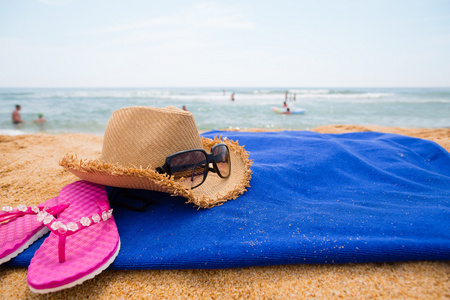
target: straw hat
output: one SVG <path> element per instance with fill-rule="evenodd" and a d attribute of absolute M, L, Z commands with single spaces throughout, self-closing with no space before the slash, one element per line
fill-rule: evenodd
<path fill-rule="evenodd" d="M 108 186 L 159 191 L 188 198 L 188 203 L 193 203 L 203 208 L 208 208 L 219 205 L 228 200 L 235 199 L 243 193 L 249 185 L 251 174 L 250 167 L 252 163 L 247 152 L 237 143 L 222 137 L 210 139 L 200 137 L 193 116 L 190 112 L 173 107 L 159 108 L 137 106 L 125 108 L 114 111 L 109 120 L 105 131 L 102 152 L 100 158 L 79 158 L 74 154 L 67 154 L 60 160 L 60 165 L 77 176 L 88 181 Z M 156 173 L 155 169 L 163 165 L 167 156 L 176 152 L 190 149 L 203 148 L 209 154 L 211 147 L 218 143 L 226 143 L 230 151 L 231 169 L 231 175 L 225 179 L 221 178 L 213 172 L 209 172 L 207 178 L 203 184 L 192 190 L 165 174 Z"/>

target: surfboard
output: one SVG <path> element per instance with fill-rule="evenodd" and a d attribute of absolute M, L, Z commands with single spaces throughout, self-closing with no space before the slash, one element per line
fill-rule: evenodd
<path fill-rule="evenodd" d="M 307 111 L 305 109 L 301 108 L 290 108 L 291 115 L 292 114 L 303 114 Z M 287 108 L 272 107 L 272 110 L 277 113 L 280 114 L 286 114 L 287 110 Z"/>

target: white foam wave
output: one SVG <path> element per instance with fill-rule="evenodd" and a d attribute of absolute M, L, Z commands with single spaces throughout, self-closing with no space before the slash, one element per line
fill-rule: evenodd
<path fill-rule="evenodd" d="M 393 96 L 396 94 L 390 93 L 352 93 L 354 94 L 338 93 L 333 94 L 328 93 L 328 94 L 317 93 L 315 94 L 303 94 L 297 95 L 297 97 L 302 98 L 314 98 L 335 99 L 376 99 Z"/>
<path fill-rule="evenodd" d="M 20 130 L 8 129 L 0 129 L 0 135 L 6 135 L 13 136 L 22 135 L 26 133 Z"/>
<path fill-rule="evenodd" d="M 46 92 L 36 93 L 28 97 L 32 98 L 163 98 L 166 96 L 170 95 L 170 91 L 153 91 L 138 90 L 134 91 L 75 91 L 53 92 Z"/>
<path fill-rule="evenodd" d="M 289 93 L 293 94 L 308 95 L 325 94 L 329 94 L 330 92 L 330 90 L 326 89 L 291 89 L 290 88 Z"/>
<path fill-rule="evenodd" d="M 182 90 L 147 89 L 137 89 L 135 90 L 82 90 L 74 91 L 70 90 L 64 91 L 45 91 L 30 93 L 25 96 L 31 98 L 161 98 L 186 97 L 190 99 L 200 96 L 217 97 L 230 97 L 232 91 L 228 90 L 224 96 L 222 90 L 207 92 L 204 91 L 197 93 L 191 91 L 187 92 Z M 289 92 L 289 96 L 293 96 L 294 93 L 298 96 L 337 97 L 343 96 L 352 97 L 359 97 L 378 95 L 383 96 L 392 94 L 390 93 L 370 93 L 346 91 L 336 91 L 325 89 L 291 89 Z M 268 95 L 275 96 L 284 97 L 285 91 L 279 90 L 279 91 L 259 89 L 257 90 L 234 90 L 235 94 L 254 96 Z M 8 97 L 15 96 L 14 92 L 13 94 L 4 94 Z M 17 96 L 24 96 L 24 95 L 17 94 Z"/>

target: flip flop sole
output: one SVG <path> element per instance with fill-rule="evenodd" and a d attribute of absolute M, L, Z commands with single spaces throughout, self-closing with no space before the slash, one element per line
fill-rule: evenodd
<path fill-rule="evenodd" d="M 71 235 L 67 236 L 64 249 L 65 257 L 64 262 L 59 262 L 59 235 L 53 231 L 36 252 L 28 268 L 27 281 L 31 290 L 40 293 L 45 293 L 60 290 L 74 286 L 94 277 L 109 266 L 117 255 L 120 247 L 120 240 L 118 231 L 113 217 L 89 226 Z M 100 185 L 84 181 L 77 181 L 62 189 L 59 196 L 60 200 L 71 204 L 69 207 L 59 214 L 57 220 L 65 224 L 78 221 L 84 217 L 99 213 L 99 201 L 107 204 L 108 200 L 105 187 Z"/>
<path fill-rule="evenodd" d="M 119 239 L 119 243 L 116 251 L 114 254 L 107 262 L 91 273 L 77 280 L 62 286 L 56 287 L 55 288 L 41 289 L 34 288 L 29 285 L 29 287 L 32 292 L 42 294 L 54 292 L 73 287 L 81 284 L 85 281 L 92 279 L 96 276 L 98 275 L 105 270 L 112 264 L 119 253 L 121 245 Z"/>
<path fill-rule="evenodd" d="M 0 259 L 0 265 L 10 260 L 20 254 L 36 241 L 50 231 L 47 227 L 43 227 L 35 234 L 30 237 L 27 241 L 14 251 L 8 255 Z"/>
<path fill-rule="evenodd" d="M 0 264 L 8 261 L 20 254 L 22 252 L 38 239 L 44 235 L 49 231 L 42 223 L 37 221 L 37 216 L 33 214 L 31 215 L 26 215 L 22 216 L 0 225 Z M 41 204 L 41 206 L 52 207 L 58 205 L 59 201 L 59 197 L 54 197 Z"/>

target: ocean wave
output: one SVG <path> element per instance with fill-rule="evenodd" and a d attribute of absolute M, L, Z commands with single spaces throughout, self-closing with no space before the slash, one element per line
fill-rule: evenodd
<path fill-rule="evenodd" d="M 450 91 L 434 91 L 430 92 L 426 92 L 420 95 L 423 97 L 427 97 L 440 98 L 440 97 L 445 98 L 450 98 Z"/>
<path fill-rule="evenodd" d="M 286 90 L 282 90 L 274 89 L 276 90 L 264 89 L 255 89 L 251 91 L 239 90 L 240 93 L 245 94 L 280 94 L 284 94 Z"/>
<path fill-rule="evenodd" d="M 252 94 L 278 94 L 285 95 L 285 92 L 287 91 L 290 97 L 294 95 L 305 96 L 320 96 L 325 97 L 329 96 L 336 97 L 335 95 L 343 95 L 345 96 L 350 95 L 354 95 L 363 97 L 367 96 L 368 97 L 376 97 L 391 96 L 395 94 L 391 92 L 372 92 L 357 90 L 346 89 L 342 90 L 338 89 L 287 89 L 289 90 L 254 90 Z"/>
<path fill-rule="evenodd" d="M 11 136 L 22 135 L 26 133 L 20 130 L 10 129 L 0 129 L 0 135 L 7 135 Z"/>
<path fill-rule="evenodd" d="M 20 97 L 25 97 L 30 96 L 34 94 L 33 92 L 0 92 L 0 99 L 4 99 Z"/>
<path fill-rule="evenodd" d="M 367 92 L 360 91 L 354 90 L 331 90 L 330 89 L 329 94 L 341 94 L 345 95 L 360 94 L 366 94 Z"/>
<path fill-rule="evenodd" d="M 86 88 L 0 89 L 0 129 L 14 128 L 11 122 L 11 114 L 15 104 L 22 104 L 21 115 L 26 122 L 21 128 L 26 134 L 40 131 L 31 121 L 35 119 L 38 112 L 42 112 L 48 121 L 44 132 L 88 132 L 102 135 L 112 111 L 123 107 L 140 106 L 165 107 L 170 105 L 180 108 L 184 105 L 193 113 L 199 129 L 208 130 L 215 128 L 239 128 L 264 127 L 291 129 L 305 129 L 327 124 L 373 124 L 383 126 L 424 127 L 449 127 L 450 89 L 364 88 L 279 88 L 250 87 L 246 88 L 226 89 L 225 96 L 221 88 Z M 277 115 L 270 108 L 274 106 L 281 107 L 285 99 L 285 90 L 289 91 L 288 105 L 306 109 L 307 114 L 294 116 Z M 235 91 L 235 101 L 230 100 L 231 91 Z M 295 92 L 297 101 L 292 101 Z"/>
<path fill-rule="evenodd" d="M 396 94 L 390 93 L 352 93 L 348 92 L 350 93 L 335 93 L 319 94 L 321 93 L 315 94 L 305 94 L 297 95 L 298 98 L 313 98 L 334 99 L 376 99 L 394 96 Z"/>
<path fill-rule="evenodd" d="M 33 98 L 50 98 L 65 99 L 82 98 L 86 99 L 109 98 L 121 98 L 119 99 L 128 98 L 158 98 L 163 97 L 170 94 L 170 92 L 152 91 L 79 91 L 73 92 L 57 92 L 37 93 L 31 96 Z"/>
<path fill-rule="evenodd" d="M 0 99 L 13 99 L 20 98 L 43 99 L 88 99 L 109 98 L 114 99 L 118 98 L 123 99 L 134 99 L 139 98 L 150 99 L 154 98 L 163 99 L 172 99 L 176 98 L 193 100 L 206 97 L 213 98 L 223 98 L 224 96 L 229 98 L 233 91 L 236 95 L 253 96 L 277 96 L 283 99 L 287 90 L 289 97 L 295 96 L 309 97 L 337 97 L 341 95 L 345 96 L 378 97 L 389 96 L 393 93 L 378 93 L 353 90 L 321 89 L 261 89 L 239 88 L 226 90 L 223 96 L 223 90 L 219 89 L 215 90 L 211 89 L 206 90 L 184 89 L 100 89 L 95 90 L 83 89 L 74 90 L 70 89 L 66 90 L 62 89 L 49 90 L 21 91 L 0 91 Z"/>
<path fill-rule="evenodd" d="M 0 89 L 0 100 L 9 100 L 8 105 L 14 104 L 20 100 L 20 103 L 35 100 L 44 100 L 50 103 L 57 103 L 64 99 L 83 101 L 95 100 L 100 103 L 107 101 L 108 105 L 118 105 L 122 102 L 126 105 L 179 105 L 191 102 L 206 105 L 210 103 L 223 104 L 232 103 L 238 105 L 243 104 L 256 105 L 281 104 L 285 99 L 285 91 L 289 91 L 288 100 L 292 101 L 294 96 L 301 103 L 325 102 L 344 103 L 348 102 L 361 103 L 450 103 L 450 89 L 403 89 L 333 88 L 292 88 L 288 89 L 276 88 L 249 88 L 225 89 L 225 95 L 220 88 L 145 88 L 88 89 L 58 89 Z M 230 97 L 233 90 L 235 94 L 235 101 L 231 102 Z"/>

